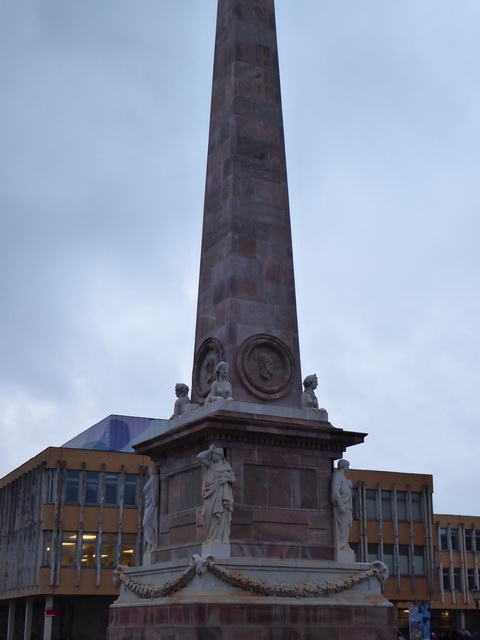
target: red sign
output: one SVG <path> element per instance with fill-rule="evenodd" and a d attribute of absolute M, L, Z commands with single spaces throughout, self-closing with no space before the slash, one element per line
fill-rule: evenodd
<path fill-rule="evenodd" d="M 44 617 L 56 617 L 58 612 L 54 609 L 45 609 L 44 612 Z"/>

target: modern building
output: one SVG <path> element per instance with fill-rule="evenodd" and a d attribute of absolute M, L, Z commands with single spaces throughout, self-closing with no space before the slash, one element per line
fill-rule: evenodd
<path fill-rule="evenodd" d="M 112 571 L 119 564 L 131 565 L 141 563 L 141 513 L 142 491 L 146 470 L 151 461 L 133 453 L 50 447 L 0 480 L 0 640 L 23 638 L 30 640 L 72 638 L 76 640 L 99 640 L 105 638 L 109 606 L 116 597 L 117 591 L 112 580 Z"/>

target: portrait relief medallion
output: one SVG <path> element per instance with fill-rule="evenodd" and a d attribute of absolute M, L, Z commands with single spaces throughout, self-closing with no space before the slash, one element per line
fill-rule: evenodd
<path fill-rule="evenodd" d="M 220 342 L 214 338 L 210 338 L 203 342 L 196 354 L 194 363 L 193 376 L 194 393 L 197 399 L 205 399 L 211 390 L 211 385 L 215 378 L 215 369 L 217 365 L 223 358 L 223 351 Z"/>
<path fill-rule="evenodd" d="M 276 337 L 266 334 L 258 334 L 247 339 L 241 346 L 238 353 L 237 366 L 242 381 L 251 392 L 263 399 L 276 399 L 284 396 L 291 390 L 294 376 L 294 366 L 293 359 L 286 345 Z"/>

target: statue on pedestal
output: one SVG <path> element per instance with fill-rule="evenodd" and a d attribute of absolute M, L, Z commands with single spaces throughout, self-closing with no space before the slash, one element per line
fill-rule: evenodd
<path fill-rule="evenodd" d="M 216 378 L 212 384 L 210 394 L 206 397 L 205 403 L 214 402 L 221 400 L 233 400 L 232 393 L 232 386 L 228 379 L 228 363 L 222 361 L 216 366 L 215 373 Z"/>
<path fill-rule="evenodd" d="M 216 447 L 212 444 L 209 449 L 198 454 L 197 459 L 205 468 L 202 495 L 204 501 L 201 514 L 208 532 L 206 543 L 229 543 L 230 527 L 233 509 L 233 498 L 232 485 L 236 480 L 231 466 L 226 462 L 223 449 Z"/>
<path fill-rule="evenodd" d="M 169 419 L 171 420 L 176 418 L 187 412 L 197 408 L 201 406 L 191 402 L 188 396 L 189 388 L 186 384 L 180 383 L 175 384 L 175 392 L 177 399 L 174 406 L 173 415 Z"/>
<path fill-rule="evenodd" d="M 313 409 L 323 411 L 326 409 L 319 409 L 318 400 L 315 393 L 315 390 L 318 386 L 317 374 L 313 374 L 306 377 L 303 382 L 304 387 L 304 391 L 301 396 L 301 407 L 307 409 Z"/>
<path fill-rule="evenodd" d="M 333 505 L 336 546 L 337 550 L 351 550 L 348 540 L 353 518 L 352 507 L 352 486 L 351 481 L 347 479 L 345 475 L 349 468 L 349 462 L 344 459 L 340 459 L 337 465 L 337 469 L 333 472 L 331 487 L 331 501 Z"/>
<path fill-rule="evenodd" d="M 143 490 L 144 496 L 144 510 L 143 523 L 145 546 L 145 551 L 149 552 L 153 551 L 157 548 L 158 526 L 159 487 L 159 476 L 157 467 L 149 467 L 149 478 L 145 485 Z"/>

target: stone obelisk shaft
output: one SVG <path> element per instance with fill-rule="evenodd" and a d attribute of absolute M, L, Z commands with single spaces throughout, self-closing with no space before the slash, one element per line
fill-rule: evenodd
<path fill-rule="evenodd" d="M 193 396 L 199 401 L 207 394 L 214 375 L 215 364 L 221 359 L 230 364 L 229 379 L 233 386 L 235 400 L 260 403 L 271 402 L 284 406 L 299 407 L 301 387 L 297 318 L 283 125 L 274 6 L 273 0 L 218 0 L 218 10 L 200 272 L 193 378 Z"/>

